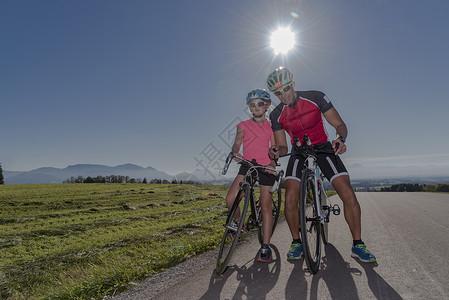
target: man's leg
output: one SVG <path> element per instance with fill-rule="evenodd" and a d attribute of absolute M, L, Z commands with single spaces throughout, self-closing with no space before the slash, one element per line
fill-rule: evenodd
<path fill-rule="evenodd" d="M 332 183 L 335 189 L 339 195 L 343 202 L 345 219 L 349 226 L 351 233 L 353 237 L 353 246 L 351 252 L 351 256 L 355 258 L 359 259 L 364 262 L 368 262 L 372 263 L 376 262 L 376 258 L 366 247 L 366 246 L 361 239 L 361 209 L 355 194 L 350 184 L 349 176 L 343 175 L 334 179 Z"/>
<path fill-rule="evenodd" d="M 361 209 L 355 194 L 350 184 L 349 176 L 345 175 L 340 176 L 335 178 L 332 183 L 336 191 L 343 202 L 344 213 L 345 219 L 350 229 L 354 241 L 355 240 L 361 240 Z"/>
<path fill-rule="evenodd" d="M 289 179 L 285 181 L 286 192 L 285 209 L 285 216 L 293 239 L 292 243 L 287 254 L 287 259 L 300 259 L 303 251 L 303 247 L 300 240 L 299 225 L 299 216 L 298 205 L 300 186 L 300 181 L 293 179 Z"/>

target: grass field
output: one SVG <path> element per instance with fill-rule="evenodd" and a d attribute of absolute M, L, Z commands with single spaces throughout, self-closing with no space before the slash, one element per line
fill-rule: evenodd
<path fill-rule="evenodd" d="M 203 185 L 140 184 L 49 184 L 45 185 L 0 185 L 0 296 L 4 299 L 81 299 L 100 298 L 105 295 L 124 290 L 130 282 L 144 278 L 163 269 L 177 264 L 192 256 L 217 247 L 223 231 L 222 225 L 227 213 L 224 200 L 228 187 Z"/>

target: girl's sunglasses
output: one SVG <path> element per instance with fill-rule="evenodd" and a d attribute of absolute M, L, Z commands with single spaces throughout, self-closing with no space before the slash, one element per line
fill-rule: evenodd
<path fill-rule="evenodd" d="M 265 102 L 261 101 L 260 102 L 254 103 L 250 103 L 249 106 L 251 108 L 253 108 L 257 106 L 257 107 L 261 107 L 265 105 Z"/>
<path fill-rule="evenodd" d="M 291 88 L 291 84 L 288 85 L 282 89 L 278 91 L 276 91 L 273 93 L 277 96 L 281 95 L 283 91 L 284 92 L 288 92 Z"/>

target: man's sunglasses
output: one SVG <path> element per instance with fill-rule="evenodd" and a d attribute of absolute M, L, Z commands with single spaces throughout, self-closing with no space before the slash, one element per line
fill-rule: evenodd
<path fill-rule="evenodd" d="M 282 89 L 274 92 L 275 95 L 278 96 L 282 94 L 282 92 L 288 92 L 291 88 L 291 84 L 288 85 Z"/>
<path fill-rule="evenodd" d="M 248 104 L 250 108 L 253 108 L 257 106 L 257 107 L 261 107 L 265 105 L 265 102 L 261 101 L 260 102 L 254 103 L 252 103 Z"/>

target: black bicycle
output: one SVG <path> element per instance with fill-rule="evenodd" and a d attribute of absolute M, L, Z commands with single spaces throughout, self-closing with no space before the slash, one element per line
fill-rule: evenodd
<path fill-rule="evenodd" d="M 317 162 L 317 154 L 323 153 L 328 154 L 334 154 L 333 151 L 312 146 L 309 138 L 305 135 L 303 138 L 304 145 L 299 144 L 299 139 L 295 138 L 297 145 L 293 150 L 291 154 L 299 155 L 305 158 L 305 167 L 302 174 L 299 201 L 300 230 L 303 244 L 303 249 L 306 263 L 308 268 L 312 274 L 316 274 L 319 269 L 321 257 L 321 248 L 320 237 L 325 246 L 328 242 L 328 225 L 331 212 L 335 215 L 340 215 L 340 207 L 336 204 L 332 205 L 326 193 L 323 180 L 323 176 Z"/>
<path fill-rule="evenodd" d="M 260 199 L 256 199 L 254 187 L 258 180 L 258 172 L 270 172 L 276 176 L 275 184 L 269 190 L 273 194 L 272 201 L 272 216 L 273 214 L 272 235 L 276 227 L 277 222 L 279 218 L 281 202 L 281 190 L 279 186 L 284 173 L 283 171 L 276 171 L 267 167 L 258 165 L 253 162 L 241 158 L 241 164 L 246 164 L 250 167 L 244 177 L 244 181 L 240 185 L 238 193 L 226 219 L 225 229 L 217 260 L 216 269 L 217 274 L 221 275 L 226 269 L 230 261 L 238 241 L 243 239 L 245 234 L 254 228 L 258 227 L 258 238 L 261 245 L 263 242 L 262 217 L 262 212 L 260 208 Z M 227 157 L 222 174 L 225 175 L 235 155 L 231 152 Z M 234 216 L 240 208 L 240 221 L 237 226 L 234 220 Z M 248 206 L 252 210 L 247 218 Z"/>

